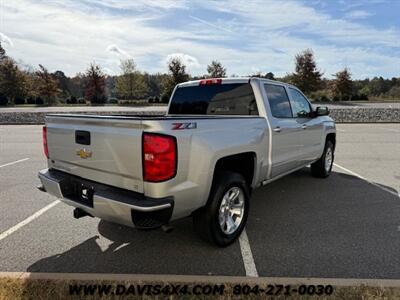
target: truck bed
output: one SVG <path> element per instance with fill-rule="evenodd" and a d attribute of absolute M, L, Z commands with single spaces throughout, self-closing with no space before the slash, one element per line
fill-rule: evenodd
<path fill-rule="evenodd" d="M 64 172 L 101 183 L 141 193 L 144 193 L 144 185 L 142 171 L 142 132 L 159 132 L 173 135 L 178 137 L 180 163 L 185 162 L 183 158 L 189 150 L 185 145 L 191 142 L 191 134 L 203 132 L 199 137 L 207 132 L 230 131 L 235 135 L 237 131 L 229 129 L 232 125 L 231 119 L 261 119 L 257 116 L 203 116 L 189 115 L 181 116 L 165 115 L 161 116 L 147 115 L 97 115 L 75 114 L 48 114 L 46 118 L 47 136 L 49 148 L 49 167 Z M 196 123 L 197 130 L 173 130 L 174 124 L 179 123 Z M 90 137 L 89 141 L 80 141 L 79 133 Z M 229 123 L 221 123 L 222 118 Z"/>

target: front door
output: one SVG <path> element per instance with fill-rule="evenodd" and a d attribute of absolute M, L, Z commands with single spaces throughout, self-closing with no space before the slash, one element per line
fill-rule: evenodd
<path fill-rule="evenodd" d="M 299 153 L 300 155 L 299 164 L 304 165 L 310 163 L 319 158 L 322 154 L 321 150 L 324 146 L 320 143 L 324 143 L 323 134 L 323 125 L 319 118 L 312 118 L 311 115 L 312 108 L 309 102 L 301 92 L 294 88 L 289 87 L 288 89 L 293 115 L 299 127 L 302 129 L 299 135 Z"/>

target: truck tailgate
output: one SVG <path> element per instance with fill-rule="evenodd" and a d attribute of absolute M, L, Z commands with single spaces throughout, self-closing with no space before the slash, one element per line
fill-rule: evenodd
<path fill-rule="evenodd" d="M 65 115 L 61 116 L 52 115 L 46 117 L 47 137 L 49 152 L 49 167 L 94 181 L 134 191 L 143 193 L 142 162 L 142 121 L 138 118 L 113 118 L 98 116 L 86 117 L 82 115 L 78 116 Z"/>

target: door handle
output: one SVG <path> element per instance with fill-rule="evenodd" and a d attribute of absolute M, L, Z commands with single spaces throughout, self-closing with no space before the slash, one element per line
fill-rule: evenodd
<path fill-rule="evenodd" d="M 280 132 L 281 130 L 282 129 L 278 126 L 279 127 L 276 127 L 272 130 L 275 132 Z"/>
<path fill-rule="evenodd" d="M 307 125 L 305 124 L 304 124 L 300 127 L 303 129 L 307 129 Z"/>

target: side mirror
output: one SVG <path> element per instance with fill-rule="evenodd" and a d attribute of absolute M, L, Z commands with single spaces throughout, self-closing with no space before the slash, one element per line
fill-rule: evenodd
<path fill-rule="evenodd" d="M 329 115 L 329 111 L 328 107 L 324 106 L 319 106 L 316 108 L 315 115 L 316 117 L 321 116 L 325 116 Z"/>

